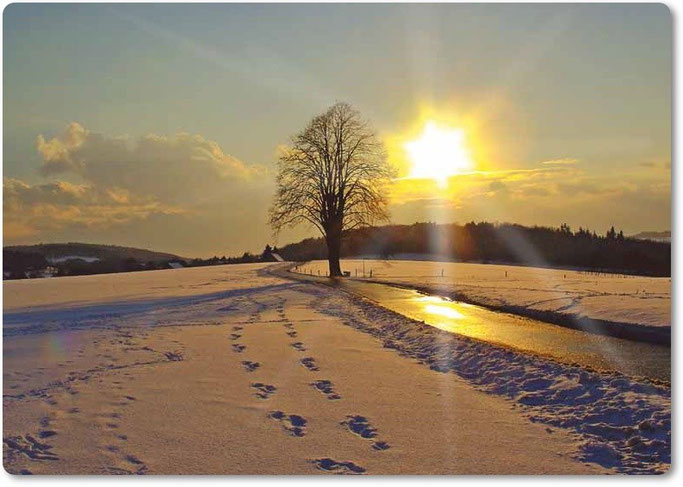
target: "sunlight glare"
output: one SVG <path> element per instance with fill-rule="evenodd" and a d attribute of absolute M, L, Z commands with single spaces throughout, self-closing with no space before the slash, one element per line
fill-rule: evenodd
<path fill-rule="evenodd" d="M 424 311 L 430 314 L 433 314 L 453 319 L 460 319 L 464 318 L 464 315 L 451 307 L 447 306 L 431 305 L 427 305 L 424 307 Z"/>
<path fill-rule="evenodd" d="M 472 167 L 470 155 L 465 145 L 465 130 L 439 127 L 432 121 L 426 123 L 420 136 L 416 139 L 405 143 L 404 147 L 408 154 L 412 163 L 410 178 L 435 180 L 440 187 L 446 187 L 449 177 L 462 173 Z"/>

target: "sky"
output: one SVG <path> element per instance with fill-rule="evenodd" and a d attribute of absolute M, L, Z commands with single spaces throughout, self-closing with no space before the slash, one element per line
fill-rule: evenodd
<path fill-rule="evenodd" d="M 273 236 L 266 217 L 274 194 L 277 154 L 310 119 L 338 101 L 349 102 L 369 120 L 386 146 L 389 161 L 399 174 L 389 190 L 392 223 L 491 221 L 588 228 L 602 234 L 613 225 L 627 234 L 671 228 L 671 121 L 672 19 L 667 7 L 659 4 L 583 5 L 362 5 L 86 5 L 12 4 L 3 10 L 3 243 L 10 244 L 74 241 L 143 247 L 188 256 L 232 255 L 260 251 L 266 243 L 282 245 L 316 233 L 311 227 L 298 227 Z M 409 149 L 428 124 L 460 132 L 469 166 L 442 180 L 418 178 Z"/>

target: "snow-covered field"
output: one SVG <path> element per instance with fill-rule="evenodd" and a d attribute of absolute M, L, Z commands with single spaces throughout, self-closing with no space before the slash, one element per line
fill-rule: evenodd
<path fill-rule="evenodd" d="M 228 266 L 221 266 L 208 269 L 204 267 L 138 272 L 121 273 L 114 275 L 94 275 L 65 277 L 52 281 L 48 279 L 17 280 L 3 282 L 3 311 L 27 308 L 66 306 L 81 306 L 89 304 L 116 301 L 124 301 L 130 303 L 137 301 L 145 302 L 157 298 L 180 297 L 207 294 L 222 291 L 253 287 L 266 281 L 252 272 L 263 267 L 263 264 L 244 264 L 236 268 Z"/>
<path fill-rule="evenodd" d="M 466 339 L 419 323 L 332 288 L 288 279 L 271 272 L 278 265 L 236 265 L 151 272 L 5 282 L 3 400 L 4 467 L 14 473 L 370 473 L 555 473 L 664 472 L 670 465 L 670 388 L 611 374 L 598 374 Z"/>
<path fill-rule="evenodd" d="M 432 289 L 445 294 L 457 294 L 475 304 L 500 308 L 518 307 L 524 309 L 553 312 L 615 322 L 656 327 L 671 327 L 671 279 L 596 273 L 503 265 L 442 262 L 379 260 L 342 260 L 342 270 L 351 272 L 351 277 L 363 278 L 363 267 L 366 279 Z M 314 261 L 299 267 L 300 272 L 326 275 L 327 261 Z"/>

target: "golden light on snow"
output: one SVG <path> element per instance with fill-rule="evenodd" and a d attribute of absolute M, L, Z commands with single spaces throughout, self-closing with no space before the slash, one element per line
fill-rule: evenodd
<path fill-rule="evenodd" d="M 412 164 L 409 178 L 420 179 L 430 179 L 436 181 L 440 187 L 445 187 L 448 182 L 448 178 L 468 170 L 472 169 L 473 164 L 465 142 L 465 130 L 458 128 L 441 127 L 432 121 L 428 121 L 418 138 L 404 143 L 404 147 Z"/>

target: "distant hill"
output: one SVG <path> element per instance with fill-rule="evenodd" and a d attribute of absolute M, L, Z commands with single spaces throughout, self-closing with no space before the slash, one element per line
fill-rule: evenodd
<path fill-rule="evenodd" d="M 221 258 L 217 256 L 207 259 L 187 259 L 174 254 L 122 246 L 76 243 L 48 244 L 9 246 L 3 248 L 3 279 L 17 279 L 71 276 L 168 269 L 227 264 L 283 261 L 276 251 L 267 244 L 263 253 L 256 255 L 246 252 L 241 257 Z"/>
<path fill-rule="evenodd" d="M 50 263 L 57 263 L 80 258 L 84 261 L 91 262 L 95 260 L 104 261 L 132 259 L 141 262 L 161 262 L 182 259 L 174 254 L 152 251 L 144 249 L 111 245 L 76 243 L 55 243 L 48 244 L 7 246 L 2 250 L 13 252 L 33 254 L 38 254 L 42 256 Z"/>
<path fill-rule="evenodd" d="M 650 240 L 660 242 L 671 242 L 671 231 L 663 231 L 659 232 L 655 231 L 644 231 L 646 232 L 641 232 L 630 237 L 632 238 L 642 240 Z"/>

